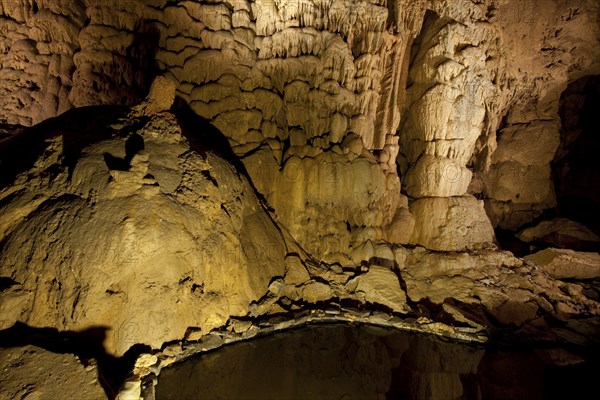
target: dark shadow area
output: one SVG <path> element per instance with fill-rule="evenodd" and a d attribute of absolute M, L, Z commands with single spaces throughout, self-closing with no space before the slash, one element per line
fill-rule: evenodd
<path fill-rule="evenodd" d="M 583 399 L 588 398 L 591 392 L 591 387 L 598 379 L 600 368 L 600 358 L 597 350 L 594 355 L 590 355 L 589 360 L 584 362 L 571 365 L 557 366 L 545 366 L 544 371 L 546 384 L 544 388 L 544 398 L 548 399 L 559 400 L 571 398 Z"/>
<path fill-rule="evenodd" d="M 518 232 L 513 231 L 496 227 L 494 230 L 497 243 L 501 249 L 511 251 L 515 256 L 522 257 L 535 253 L 548 248 L 557 248 L 588 252 L 600 252 L 600 243 L 596 241 L 587 240 L 571 232 L 567 229 L 559 229 L 544 231 L 539 237 L 528 242 L 521 240 L 517 237 L 517 233 L 525 230 L 529 228 L 535 228 L 550 221 L 558 221 L 561 216 L 564 218 L 560 209 L 546 209 L 537 217 L 531 221 L 519 227 Z M 572 213 L 566 218 L 582 224 L 587 228 L 591 228 L 593 223 L 589 222 L 594 219 L 586 218 L 577 219 Z M 587 200 L 579 197 L 576 204 L 569 205 L 574 208 L 581 207 Z M 563 197 L 563 206 L 566 204 Z M 590 209 L 594 206 L 590 205 Z"/>
<path fill-rule="evenodd" d="M 138 134 L 133 134 L 126 140 L 125 147 L 126 154 L 124 158 L 115 157 L 109 153 L 104 153 L 104 159 L 107 166 L 110 170 L 115 170 L 128 171 L 131 166 L 131 161 L 135 155 L 144 149 L 144 141 L 142 137 Z"/>
<path fill-rule="evenodd" d="M 495 237 L 500 249 L 505 250 L 512 252 L 515 256 L 519 257 L 523 257 L 532 253 L 531 244 L 522 241 L 515 236 L 515 232 L 508 230 L 499 228 L 495 228 Z"/>
<path fill-rule="evenodd" d="M 125 49 L 124 60 L 131 65 L 126 67 L 116 65 L 110 69 L 115 71 L 114 76 L 104 76 L 110 93 L 114 93 L 113 104 L 123 104 L 123 106 L 108 105 L 83 107 L 70 110 L 54 118 L 49 119 L 29 128 L 20 128 L 18 133 L 13 131 L 10 135 L 4 133 L 8 126 L 0 125 L 0 188 L 5 187 L 14 181 L 16 175 L 29 169 L 46 149 L 46 140 L 56 135 L 63 134 L 65 164 L 71 172 L 80 150 L 87 144 L 107 138 L 114 132 L 108 126 L 108 121 L 113 122 L 116 116 L 123 113 L 127 106 L 139 103 L 147 95 L 152 82 L 159 70 L 155 56 L 158 50 L 160 34 L 154 22 L 142 19 L 137 23 L 133 41 L 129 47 Z M 100 86 L 95 82 L 95 87 Z"/>
<path fill-rule="evenodd" d="M 234 166 L 239 175 L 245 176 L 253 189 L 256 195 L 264 206 L 272 210 L 263 195 L 257 190 L 252 181 L 244 164 L 234 152 L 226 136 L 206 119 L 196 114 L 185 100 L 177 95 L 171 110 L 176 117 L 181 128 L 183 136 L 187 139 L 191 149 L 200 154 L 203 158 L 207 158 L 207 153 L 212 153 L 226 160 Z"/>
<path fill-rule="evenodd" d="M 511 251 L 515 256 L 522 257 L 553 246 L 550 243 L 540 240 L 529 242 L 524 242 L 517 237 L 517 232 L 507 229 L 496 227 L 494 229 L 496 241 L 500 249 Z M 518 231 L 521 231 L 527 228 L 534 227 L 544 221 L 551 220 L 557 218 L 557 211 L 554 209 L 547 209 L 531 221 L 519 227 Z"/>
<path fill-rule="evenodd" d="M 123 106 L 92 106 L 90 107 L 80 108 L 69 111 L 57 118 L 64 118 L 64 127 L 57 129 L 57 133 L 62 133 L 64 152 L 64 163 L 71 175 L 76 164 L 81 155 L 81 151 L 87 146 L 94 143 L 109 139 L 114 135 L 124 136 L 124 133 L 111 128 L 110 125 L 116 122 L 118 119 L 126 116 L 129 109 Z"/>
<path fill-rule="evenodd" d="M 10 328 L 0 331 L 0 347 L 5 348 L 33 345 L 60 354 L 69 353 L 78 356 L 84 364 L 89 360 L 93 359 L 97 361 L 99 380 L 109 399 L 114 399 L 125 379 L 133 369 L 135 361 L 140 354 L 151 350 L 149 346 L 138 344 L 133 346 L 121 357 L 115 357 L 107 353 L 103 345 L 108 327 L 99 326 L 80 331 L 59 331 L 54 328 L 34 328 L 23 323 L 18 322 Z"/>
<path fill-rule="evenodd" d="M 559 215 L 566 218 L 582 223 L 596 233 L 600 235 L 600 167 L 600 163 L 598 159 L 600 152 L 600 135 L 598 131 L 600 124 L 600 75 L 583 77 L 571 83 L 561 95 L 559 114 L 562 125 L 559 147 L 552 162 L 552 168 Z"/>
<path fill-rule="evenodd" d="M 125 116 L 128 109 L 122 106 L 90 106 L 70 110 L 57 117 L 51 118 L 10 137 L 0 141 L 0 189 L 12 184 L 17 175 L 31 168 L 35 162 L 46 150 L 48 146 L 47 140 L 57 137 L 61 135 L 64 155 L 63 164 L 59 167 L 67 167 L 71 173 L 82 149 L 89 144 L 110 138 L 114 134 L 118 132 L 108 127 L 120 117 Z"/>
<path fill-rule="evenodd" d="M 15 285 L 16 285 L 20 284 L 12 279 L 13 278 L 6 277 L 2 276 L 4 277 L 0 277 L 0 293 L 9 288 Z"/>
<path fill-rule="evenodd" d="M 0 123 L 0 141 L 10 137 L 19 133 L 26 129 L 26 127 L 25 126 L 9 124 L 4 123 Z"/>
<path fill-rule="evenodd" d="M 176 117 L 181 128 L 183 134 L 190 144 L 190 147 L 204 158 L 206 158 L 208 151 L 226 160 L 232 164 L 240 174 L 247 175 L 245 167 L 233 151 L 229 142 L 226 136 L 208 120 L 196 114 L 185 100 L 177 95 L 172 107 L 172 111 Z"/>
<path fill-rule="evenodd" d="M 130 83 L 121 75 L 115 77 L 117 87 L 128 86 L 134 90 L 136 97 L 128 99 L 123 103 L 130 106 L 138 103 L 146 97 L 149 91 L 152 82 L 159 72 L 159 68 L 156 59 L 156 54 L 159 48 L 160 33 L 154 22 L 144 19 L 138 21 L 134 30 L 135 34 L 133 42 L 126 50 L 126 56 L 131 64 L 132 77 Z"/>
<path fill-rule="evenodd" d="M 600 76 L 587 76 L 570 83 L 561 96 L 559 114 L 561 119 L 560 142 L 551 164 L 553 184 L 557 202 L 556 208 L 546 210 L 532 221 L 520 227 L 519 232 L 531 228 L 529 235 L 535 233 L 528 243 L 521 241 L 514 232 L 497 228 L 495 232 L 498 243 L 501 248 L 521 257 L 549 248 L 557 248 L 588 252 L 600 252 L 600 241 L 594 235 L 600 235 L 600 163 L 597 159 L 597 155 L 600 151 L 600 136 L 597 131 L 599 119 L 597 114 L 600 109 Z"/>
<path fill-rule="evenodd" d="M 159 72 L 159 67 L 155 56 L 159 50 L 160 34 L 156 21 L 140 18 L 136 23 L 134 28 L 130 31 L 119 33 L 123 47 L 117 50 L 112 57 L 96 67 L 96 73 L 88 84 L 89 98 L 84 99 L 86 104 L 115 104 L 129 106 L 137 104 L 147 96 L 152 82 Z M 128 39 L 127 35 L 132 35 L 132 39 Z"/>
<path fill-rule="evenodd" d="M 541 399 L 552 400 L 575 399 L 588 399 L 593 392 L 600 368 L 600 354 L 597 348 L 591 349 L 582 348 L 578 349 L 556 347 L 526 347 L 488 346 L 478 368 L 477 376 L 482 396 L 480 398 L 493 400 L 516 399 Z"/>

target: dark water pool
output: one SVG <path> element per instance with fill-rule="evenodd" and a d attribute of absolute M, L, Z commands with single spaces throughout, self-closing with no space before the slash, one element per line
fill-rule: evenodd
<path fill-rule="evenodd" d="M 420 334 L 406 333 L 369 326 L 353 326 L 331 325 L 299 329 L 230 345 L 209 353 L 203 354 L 162 370 L 156 388 L 156 400 L 178 399 L 461 399 L 576 399 L 597 398 L 587 393 L 594 393 L 600 377 L 598 353 L 587 349 L 542 348 L 512 349 L 477 346 L 450 342 Z"/>

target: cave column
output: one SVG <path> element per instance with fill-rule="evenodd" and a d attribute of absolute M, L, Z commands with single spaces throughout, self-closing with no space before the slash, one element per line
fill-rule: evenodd
<path fill-rule="evenodd" d="M 404 189 L 412 200 L 410 209 L 416 220 L 416 226 L 410 242 L 435 250 L 446 251 L 461 250 L 492 242 L 494 238 L 494 232 L 481 202 L 467 192 L 473 173 L 466 167 L 475 149 L 477 140 L 483 131 L 486 117 L 486 102 L 493 94 L 494 88 L 485 65 L 486 51 L 481 34 L 476 28 L 445 18 L 441 18 L 429 10 L 425 17 L 422 30 L 413 47 L 412 57 L 408 80 L 406 119 L 401 130 L 401 148 L 403 152 L 400 162 Z"/>

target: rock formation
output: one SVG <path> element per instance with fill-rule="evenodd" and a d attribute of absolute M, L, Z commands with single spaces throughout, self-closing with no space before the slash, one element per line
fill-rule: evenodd
<path fill-rule="evenodd" d="M 328 0 L 92 1 L 0 0 L 0 330 L 11 344 L 16 340 L 15 326 L 70 332 L 102 329 L 101 352 L 77 356 L 91 361 L 105 354 L 120 360 L 139 357 L 121 378 L 102 384 L 109 397 L 150 399 L 160 370 L 198 353 L 237 340 L 318 321 L 361 322 L 479 343 L 500 333 L 515 340 L 563 341 L 584 345 L 597 342 L 600 295 L 598 265 L 600 221 L 595 215 L 600 199 L 595 184 L 598 180 L 593 112 L 600 99 L 600 5 L 591 0 L 544 2 L 537 0 Z M 402 388 L 417 397 L 438 389 Z M 49 356 L 38 349 L 43 364 Z"/>
<path fill-rule="evenodd" d="M 0 397 L 8 399 L 27 398 L 38 399 L 61 398 L 69 397 L 74 398 L 97 399 L 105 398 L 104 392 L 98 381 L 96 366 L 90 365 L 86 367 L 82 366 L 76 356 L 69 354 L 57 354 L 31 345 L 21 347 L 4 349 L 0 350 L 0 362 L 3 368 L 0 378 Z M 57 378 L 62 379 L 65 384 L 57 384 Z"/>

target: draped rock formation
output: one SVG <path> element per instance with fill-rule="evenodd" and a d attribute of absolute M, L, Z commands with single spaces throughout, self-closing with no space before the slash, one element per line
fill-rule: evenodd
<path fill-rule="evenodd" d="M 230 342 L 318 321 L 359 322 L 450 337 L 455 340 L 484 342 L 498 331 L 513 338 L 593 344 L 598 331 L 600 220 L 596 215 L 599 204 L 595 110 L 600 102 L 600 4 L 592 0 L 555 1 L 535 0 L 0 0 L 0 333 L 14 346 L 35 344 L 66 340 L 60 351 L 98 362 L 97 370 L 106 395 L 150 399 L 161 368 Z M 93 351 L 85 352 L 71 343 L 92 335 Z M 468 386 L 453 376 L 452 391 L 459 397 Z M 402 388 L 407 393 L 437 393 L 442 389 Z M 5 396 L 15 398 L 21 389 L 12 385 Z M 6 352 L 8 362 L 21 353 Z"/>

